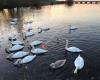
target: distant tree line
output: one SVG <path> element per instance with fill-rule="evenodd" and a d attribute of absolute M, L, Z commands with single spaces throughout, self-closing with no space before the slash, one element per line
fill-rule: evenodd
<path fill-rule="evenodd" d="M 11 8 L 25 6 L 34 6 L 44 4 L 52 4 L 56 2 L 56 0 L 0 0 L 0 8 Z M 68 3 L 70 4 L 74 1 L 72 0 L 66 0 L 67 2 Z"/>

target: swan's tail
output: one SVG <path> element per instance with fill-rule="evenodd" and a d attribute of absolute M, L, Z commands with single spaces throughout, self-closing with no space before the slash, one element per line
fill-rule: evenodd
<path fill-rule="evenodd" d="M 75 74 L 77 74 L 78 70 L 78 68 L 75 68 L 74 73 Z"/>

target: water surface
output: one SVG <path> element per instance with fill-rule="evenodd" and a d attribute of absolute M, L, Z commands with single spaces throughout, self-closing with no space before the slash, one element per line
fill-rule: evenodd
<path fill-rule="evenodd" d="M 52 5 L 44 6 L 37 8 L 29 8 L 31 7 L 25 8 L 21 8 L 12 10 L 4 9 L 4 10 L 0 12 L 0 65 L 0 80 L 77 80 L 100 80 L 100 52 L 100 25 L 100 5 L 98 4 L 76 4 L 70 7 L 64 4 L 60 5 Z M 43 55 L 39 56 L 33 61 L 31 63 L 27 64 L 27 69 L 25 69 L 24 65 L 20 68 L 15 67 L 11 61 L 6 60 L 6 56 L 9 55 L 5 53 L 5 48 L 9 46 L 9 44 L 8 37 L 12 35 L 17 35 L 18 39 L 22 40 L 22 32 L 26 31 L 25 25 L 24 23 L 30 20 L 34 21 L 32 22 L 33 27 L 33 31 L 37 32 L 37 28 L 45 26 L 50 28 L 50 30 L 46 32 L 40 33 L 42 34 L 37 34 L 33 36 L 28 38 L 29 41 L 32 41 L 38 39 L 38 40 L 42 40 L 47 43 L 49 52 Z M 69 46 L 74 46 L 78 47 L 84 51 L 80 54 L 85 60 L 85 64 L 84 69 L 80 71 L 78 75 L 73 75 L 73 70 L 75 69 L 74 65 L 74 61 L 78 54 L 72 54 L 65 51 L 65 40 L 68 39 L 69 41 Z M 67 61 L 63 68 L 54 71 L 50 71 L 49 68 L 49 64 L 59 59 L 65 59 L 66 57 Z M 17 17 L 18 19 L 18 24 L 13 26 L 14 25 L 10 25 L 10 21 L 12 17 Z M 78 29 L 74 31 L 69 31 L 68 25 L 71 24 L 77 27 Z"/>

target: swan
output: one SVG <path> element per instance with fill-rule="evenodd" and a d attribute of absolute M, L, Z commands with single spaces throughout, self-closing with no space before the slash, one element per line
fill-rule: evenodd
<path fill-rule="evenodd" d="M 34 41 L 29 44 L 32 46 L 36 46 L 41 44 L 42 42 L 43 44 L 43 41 L 37 40 Z"/>
<path fill-rule="evenodd" d="M 43 29 L 42 31 L 42 28 L 38 28 L 38 33 L 42 33 Z"/>
<path fill-rule="evenodd" d="M 33 48 L 31 51 L 33 54 L 42 54 L 47 52 L 49 51 L 41 48 L 34 48 L 34 45 L 32 48 Z"/>
<path fill-rule="evenodd" d="M 15 45 L 10 48 L 9 47 L 9 51 L 15 51 L 20 50 L 24 48 L 24 46 L 20 45 L 16 44 L 18 45 Z"/>
<path fill-rule="evenodd" d="M 74 30 L 79 29 L 77 27 L 70 25 L 69 26 L 70 30 Z"/>
<path fill-rule="evenodd" d="M 14 21 L 11 21 L 10 24 L 12 25 L 16 25 L 18 23 Z"/>
<path fill-rule="evenodd" d="M 76 47 L 68 47 L 68 40 L 66 40 L 66 44 L 65 49 L 70 52 L 81 52 L 82 50 Z"/>
<path fill-rule="evenodd" d="M 44 49 L 38 48 L 34 49 L 33 49 L 30 51 L 34 54 L 42 54 L 47 52 L 49 51 Z"/>
<path fill-rule="evenodd" d="M 51 29 L 47 27 L 40 27 L 37 29 L 41 29 L 43 31 L 47 31 Z"/>
<path fill-rule="evenodd" d="M 74 74 L 77 74 L 77 71 L 83 68 L 84 66 L 84 60 L 80 55 L 75 59 L 74 63 L 75 67 L 76 67 L 74 71 Z"/>
<path fill-rule="evenodd" d="M 56 69 L 61 67 L 64 66 L 64 65 L 66 61 L 66 59 L 62 59 L 64 60 L 58 60 L 53 63 L 50 64 L 50 66 L 52 69 Z"/>
<path fill-rule="evenodd" d="M 27 31 L 29 32 L 25 32 L 25 36 L 27 37 L 31 36 L 35 34 L 32 30 Z"/>
<path fill-rule="evenodd" d="M 32 30 L 32 24 L 30 23 L 28 23 L 27 26 L 28 29 L 26 30 Z"/>
<path fill-rule="evenodd" d="M 18 41 L 12 41 L 11 44 L 14 45 L 18 45 L 16 44 L 20 45 L 23 45 L 25 43 L 20 41 L 16 40 Z"/>
<path fill-rule="evenodd" d="M 17 21 L 19 19 L 17 18 L 12 18 L 12 21 Z"/>
<path fill-rule="evenodd" d="M 27 56 L 22 59 L 17 59 L 14 63 L 14 65 L 23 64 L 31 62 L 32 60 L 36 58 L 36 55 L 29 55 Z"/>
<path fill-rule="evenodd" d="M 17 52 L 10 57 L 12 58 L 21 58 L 29 54 L 29 52 L 21 51 L 19 51 Z"/>

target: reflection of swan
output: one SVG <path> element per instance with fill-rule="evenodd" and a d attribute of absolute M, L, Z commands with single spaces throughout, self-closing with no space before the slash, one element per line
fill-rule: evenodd
<path fill-rule="evenodd" d="M 37 40 L 36 40 L 31 43 L 29 44 L 32 46 L 40 45 L 43 41 Z"/>
<path fill-rule="evenodd" d="M 74 74 L 76 74 L 78 70 L 82 69 L 84 66 L 84 60 L 80 55 L 75 59 L 74 63 L 75 67 L 76 67 L 74 71 Z"/>
<path fill-rule="evenodd" d="M 12 46 L 10 49 L 9 47 L 9 51 L 15 51 L 20 50 L 24 48 L 24 46 L 20 45 L 16 45 Z"/>
<path fill-rule="evenodd" d="M 66 60 L 67 59 L 62 59 L 64 60 L 58 60 L 55 62 L 50 64 L 50 67 L 54 69 L 60 68 L 61 67 L 65 64 Z"/>
<path fill-rule="evenodd" d="M 83 50 L 78 49 L 80 48 L 74 47 L 68 47 L 68 40 L 66 40 L 66 44 L 65 49 L 70 52 L 81 52 Z"/>
<path fill-rule="evenodd" d="M 23 42 L 16 40 L 18 41 L 12 41 L 11 44 L 16 45 L 17 44 L 21 45 L 25 43 Z"/>
<path fill-rule="evenodd" d="M 32 61 L 32 60 L 36 58 L 36 55 L 29 55 L 27 56 L 22 59 L 17 59 L 14 64 L 15 65 L 28 63 Z"/>

